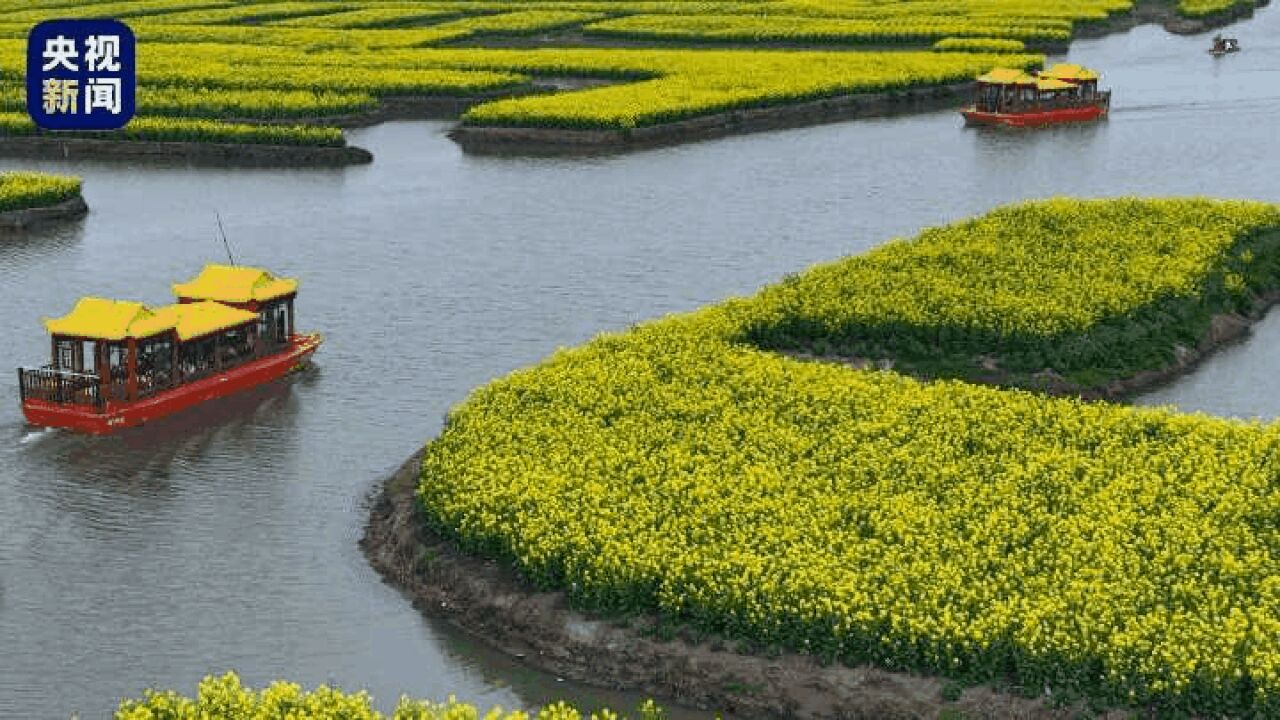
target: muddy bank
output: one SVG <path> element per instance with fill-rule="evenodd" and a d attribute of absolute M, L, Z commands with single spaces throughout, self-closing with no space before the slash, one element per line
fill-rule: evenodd
<path fill-rule="evenodd" d="M 1085 386 L 1071 381 L 1048 368 L 1032 375 L 1014 374 L 1000 368 L 996 357 L 975 357 L 974 372 L 962 377 L 947 375 L 967 382 L 1035 391 L 1058 397 L 1077 397 L 1085 400 L 1117 402 L 1165 385 L 1192 371 L 1204 360 L 1222 347 L 1242 341 L 1249 335 L 1251 326 L 1262 318 L 1269 309 L 1280 301 L 1280 290 L 1255 297 L 1248 314 L 1215 314 L 1206 333 L 1194 347 L 1179 345 L 1173 346 L 1174 362 L 1161 368 L 1143 371 L 1131 376 L 1114 380 L 1102 386 Z M 804 351 L 783 351 L 785 355 L 796 359 L 839 363 L 858 369 L 894 369 L 896 362 L 891 358 L 870 358 L 811 353 Z M 920 380 L 938 379 L 916 375 Z"/>
<path fill-rule="evenodd" d="M 78 194 L 73 197 L 53 205 L 0 212 L 0 232 L 20 231 L 36 226 L 79 218 L 87 213 L 88 207 L 82 196 Z"/>
<path fill-rule="evenodd" d="M 314 167 L 333 167 L 372 162 L 372 155 L 365 149 L 349 146 L 335 147 L 224 143 L 111 140 L 46 136 L 0 136 L 0 155 L 19 157 L 74 159 L 99 159 L 180 162 L 201 165 L 228 166 Z"/>
<path fill-rule="evenodd" d="M 446 620 L 540 671 L 592 685 L 641 692 L 664 702 L 751 718 L 848 719 L 937 717 L 941 711 L 953 711 L 966 718 L 1072 718 L 1083 710 L 1077 703 L 1058 708 L 1042 687 L 1029 692 L 1035 700 L 1020 695 L 1020 687 L 1001 693 L 989 687 L 961 688 L 944 680 L 864 666 L 823 665 L 810 656 L 783 653 L 772 657 L 735 653 L 730 642 L 715 638 L 695 640 L 687 630 L 664 630 L 654 616 L 621 620 L 590 617 L 570 608 L 564 593 L 536 591 L 507 566 L 463 552 L 457 545 L 428 528 L 415 494 L 422 456 L 417 452 L 377 488 L 361 547 L 385 581 L 403 591 L 426 616 Z"/>
<path fill-rule="evenodd" d="M 483 154 L 552 154 L 581 152 L 592 153 L 668 145 L 735 134 L 826 123 L 836 120 L 885 116 L 954 107 L 971 96 L 974 84 L 968 81 L 962 83 L 885 92 L 851 94 L 797 103 L 765 107 L 736 109 L 642 128 L 580 130 L 553 128 L 485 126 L 460 124 L 449 135 L 467 152 Z"/>

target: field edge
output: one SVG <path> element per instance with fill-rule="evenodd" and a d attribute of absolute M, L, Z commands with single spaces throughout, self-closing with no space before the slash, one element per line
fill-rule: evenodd
<path fill-rule="evenodd" d="M 540 592 L 511 568 L 491 559 L 469 553 L 429 527 L 416 495 L 424 452 L 420 449 L 370 491 L 368 519 L 358 545 L 384 582 L 402 592 L 425 617 L 447 622 L 538 671 L 590 685 L 653 695 L 662 702 L 745 717 L 807 720 L 926 717 L 1062 719 L 1076 717 L 1085 710 L 1080 700 L 1047 698 L 1041 689 L 1028 691 L 1012 686 L 1003 690 L 986 685 L 964 688 L 945 678 L 887 670 L 869 665 L 822 664 L 813 656 L 791 653 L 747 654 L 736 652 L 723 639 L 691 637 L 684 629 L 664 626 L 655 613 L 618 619 L 590 616 L 572 608 L 564 591 Z"/>

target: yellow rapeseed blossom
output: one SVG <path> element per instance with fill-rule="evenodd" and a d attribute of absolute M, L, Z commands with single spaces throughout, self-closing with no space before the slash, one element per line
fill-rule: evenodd
<path fill-rule="evenodd" d="M 1048 368 L 1064 375 L 1080 374 L 1087 385 L 1171 364 L 1178 346 L 1194 347 L 1207 332 L 1213 314 L 1250 310 L 1251 295 L 1276 287 L 1280 257 L 1270 248 L 1279 240 L 1280 208 L 1255 202 L 1117 199 L 1098 201 L 1058 199 L 1007 206 L 975 220 L 927 230 L 910 242 L 892 242 L 866 254 L 823 265 L 764 291 L 755 304 L 756 318 L 748 322 L 745 337 L 766 347 L 811 349 L 873 359 L 889 357 L 927 374 L 964 377 L 983 373 L 983 362 L 994 360 L 1003 370 L 1035 373 Z M 1263 261 L 1254 255 L 1254 245 L 1264 245 Z"/>
<path fill-rule="evenodd" d="M 1200 286 L 1227 267 L 1271 268 L 1262 273 L 1236 270 L 1252 286 L 1280 281 L 1271 244 L 1259 242 L 1249 263 L 1237 263 L 1237 241 L 1276 223 L 1277 208 L 1260 204 L 1121 200 L 1089 202 L 1063 200 L 1012 207 L 801 276 L 761 294 L 603 336 L 479 389 L 450 412 L 446 429 L 426 449 L 418 495 L 430 523 L 474 551 L 508 559 L 540 587 L 565 589 L 576 604 L 601 611 L 655 611 L 715 632 L 840 659 L 975 678 L 1017 677 L 1025 687 L 1077 688 L 1107 702 L 1137 702 L 1221 714 L 1280 715 L 1280 427 L 1066 399 L 947 381 L 924 383 L 896 374 L 793 360 L 743 342 L 748 327 L 787 312 L 804 313 L 815 323 L 875 320 L 877 312 L 962 329 L 1022 328 L 1049 338 L 1121 316 L 1155 298 L 1184 294 L 1195 308 Z"/>
<path fill-rule="evenodd" d="M 585 717 L 602 720 L 622 720 L 626 717 L 605 709 L 586 716 L 567 703 L 557 702 L 544 707 L 534 717 L 523 711 L 504 711 L 500 706 L 483 713 L 475 706 L 460 702 L 452 697 L 442 704 L 402 697 L 391 715 L 386 716 L 373 708 L 371 697 L 365 692 L 348 693 L 323 685 L 308 693 L 295 683 L 277 681 L 259 692 L 243 686 L 234 671 L 219 677 L 209 676 L 200 682 L 194 699 L 181 696 L 173 691 L 147 691 L 142 700 L 128 699 L 122 701 L 114 716 L 115 720 L 534 720 L 580 720 Z M 649 700 L 637 708 L 636 720 L 661 720 L 663 711 Z"/>
<path fill-rule="evenodd" d="M 530 75 L 606 76 L 620 81 L 619 85 L 484 103 L 467 112 L 466 122 L 510 126 L 627 129 L 736 108 L 782 104 L 849 93 L 898 90 L 968 80 L 998 65 L 1034 66 L 1042 56 L 1019 54 L 1027 42 L 1033 49 L 1064 45 L 1080 23 L 1103 21 L 1134 8 L 1134 0 L 924 0 L 877 2 L 832 2 L 825 0 L 551 0 L 535 4 L 508 0 L 474 3 L 355 0 L 193 4 L 188 0 L 148 2 L 0 2 L 0 99 L 10 106 L 22 95 L 25 39 L 33 23 L 54 18 L 112 16 L 126 20 L 139 38 L 139 114 L 191 119 L 314 118 L 368 110 L 377 97 L 401 95 L 483 95 L 533 89 Z M 443 47 L 446 43 L 483 42 L 486 36 L 547 35 L 563 31 L 608 39 L 613 36 L 655 39 L 691 48 L 555 48 L 497 51 L 480 47 Z M 1180 13 L 1197 17 L 1235 12 L 1233 0 L 1180 0 Z M 937 42 L 937 49 L 957 52 L 865 52 L 848 46 L 861 43 L 920 51 Z M 252 143 L 254 135 L 225 133 L 201 139 Z M 795 46 L 838 46 L 835 52 L 798 51 Z M 727 42 L 748 49 L 714 50 L 714 44 Z"/>
<path fill-rule="evenodd" d="M 76 177 L 34 172 L 10 172 L 0 173 L 0 212 L 53 205 L 69 199 L 79 194 L 81 189 L 81 180 Z"/>

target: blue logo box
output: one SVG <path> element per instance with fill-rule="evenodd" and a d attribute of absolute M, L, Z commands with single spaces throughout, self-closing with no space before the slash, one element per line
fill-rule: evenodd
<path fill-rule="evenodd" d="M 38 127 L 50 130 L 112 130 L 121 128 L 134 116 L 136 105 L 136 38 L 125 24 L 114 20 L 96 19 L 92 20 L 52 20 L 39 23 L 29 32 L 26 71 L 28 112 Z"/>

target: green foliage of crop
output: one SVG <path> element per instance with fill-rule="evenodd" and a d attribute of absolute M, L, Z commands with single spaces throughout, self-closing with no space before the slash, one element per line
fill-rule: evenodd
<path fill-rule="evenodd" d="M 1192 349 L 1206 336 L 1213 314 L 1249 311 L 1253 295 L 1280 290 L 1280 210 L 1268 204 L 1201 200 L 1128 200 L 1082 201 L 1064 199 L 1006 207 L 976 220 L 928 230 L 910 242 L 894 242 L 864 255 L 821 266 L 764 291 L 759 298 L 760 316 L 745 332 L 751 342 L 774 349 L 799 349 L 869 359 L 891 358 L 906 370 L 960 377 L 983 375 L 982 363 L 994 361 L 1004 370 L 1029 375 L 1048 369 L 1069 377 L 1082 372 L 1093 385 L 1172 364 L 1177 344 Z"/>
<path fill-rule="evenodd" d="M 80 194 L 82 181 L 78 177 L 32 172 L 11 172 L 0 173 L 0 212 L 50 206 L 67 200 Z"/>
<path fill-rule="evenodd" d="M 194 68 L 175 65 L 161 67 L 152 64 L 139 70 L 139 82 L 157 85 L 176 85 L 180 87 L 197 87 L 206 82 L 221 88 L 256 90 L 271 88 L 283 90 L 303 89 L 315 92 L 364 92 L 376 95 L 463 95 L 509 89 L 526 84 L 527 77 L 511 73 L 433 68 L 368 68 L 351 65 L 311 66 L 282 65 L 242 66 L 206 64 Z"/>
<path fill-rule="evenodd" d="M 793 17 L 770 15 L 701 15 L 633 15 L 590 24 L 584 29 L 591 34 L 652 39 L 695 41 L 848 43 L 929 43 L 946 37 L 961 35 L 1040 41 L 1067 41 L 1071 36 L 1070 20 L 1042 19 L 1013 22 L 1000 18 L 916 18 L 860 19 Z"/>
<path fill-rule="evenodd" d="M 301 90 L 266 90 L 187 88 L 171 86 L 140 87 L 137 99 L 138 110 L 142 115 L 214 119 L 229 117 L 260 120 L 323 117 L 356 113 L 376 108 L 378 103 L 375 97 L 367 93 Z M 10 112 L 25 112 L 26 103 L 25 87 L 12 83 L 0 83 L 0 110 Z"/>
<path fill-rule="evenodd" d="M 1040 64 L 1040 56 L 918 52 L 848 53 L 829 52 L 761 53 L 734 51 L 711 52 L 654 50 L 631 54 L 609 53 L 614 61 L 632 58 L 640 61 L 639 67 L 661 68 L 662 76 L 646 81 L 549 96 L 533 96 L 495 101 L 474 107 L 463 116 L 464 122 L 477 125 L 532 126 L 626 130 L 733 109 L 786 104 L 845 94 L 903 90 L 919 85 L 938 85 L 961 82 L 1001 63 L 1029 67 Z M 557 51 L 570 66 L 575 59 L 588 64 L 599 51 Z"/>
<path fill-rule="evenodd" d="M 861 19 L 980 18 L 1003 19 L 1013 23 L 1039 19 L 1080 20 L 1098 20 L 1114 13 L 1126 12 L 1134 6 L 1131 0 L 915 0 L 899 2 L 831 2 L 827 0 L 780 0 L 770 5 L 771 11 L 792 16 Z"/>
<path fill-rule="evenodd" d="M 933 50 L 941 52 L 975 52 L 998 53 L 1021 53 L 1025 51 L 1025 45 L 1021 40 L 990 38 L 966 38 L 948 37 L 934 43 Z"/>
<path fill-rule="evenodd" d="M 340 129 L 315 126 L 261 125 L 183 118 L 144 117 L 134 117 L 122 130 L 98 132 L 58 132 L 56 137 L 73 137 L 170 142 L 203 142 L 341 147 L 346 144 Z M 0 135 L 23 136 L 42 134 L 24 113 L 0 112 Z"/>
<path fill-rule="evenodd" d="M 777 320 L 779 289 L 612 333 L 486 385 L 449 413 L 443 433 L 425 448 L 419 496 L 427 521 L 467 549 L 509 562 L 540 587 L 565 590 L 576 605 L 600 612 L 653 611 L 670 620 L 760 645 L 953 677 L 1083 693 L 1093 704 L 1146 706 L 1153 714 L 1269 717 L 1280 713 L 1280 428 L 800 361 L 763 350 L 742 340 L 765 317 Z M 805 273 L 783 286 L 797 312 L 828 306 L 827 298 L 878 303 L 885 314 L 916 307 L 908 281 L 924 278 L 919 294 L 978 308 L 943 308 L 958 322 L 1076 327 L 1170 290 L 1182 291 L 1238 262 L 1234 242 L 1263 226 L 1276 207 L 1161 200 L 1146 207 L 1133 200 L 1019 206 L 893 245 L 862 261 L 883 276 L 849 271 L 847 262 Z M 1059 296 L 1065 277 L 1111 277 L 1082 284 L 1074 294 L 1090 315 L 1036 302 Z M 1124 229 L 1115 254 L 1084 232 L 1085 249 L 1067 250 L 1089 226 Z M 989 225 L 1010 222 L 1037 232 L 1023 243 L 1010 233 L 1004 261 Z M 1137 231 L 1114 226 L 1112 218 L 1131 213 L 1147 233 L 1145 252 L 1126 239 Z M 1064 269 L 1064 258 L 1109 259 L 1131 269 L 1112 271 L 1087 263 Z M 992 290 L 969 274 L 981 254 L 991 265 Z M 946 296 L 941 278 L 951 277 L 965 292 Z M 986 315 L 994 300 L 1013 314 Z M 1038 263 L 1028 250 L 1046 244 Z"/>
<path fill-rule="evenodd" d="M 434 26 L 440 31 L 457 31 L 460 35 L 495 34 L 517 35 L 530 34 L 570 26 L 574 26 L 599 19 L 604 16 L 598 12 L 590 12 L 555 10 L 522 10 L 518 11 L 476 16 L 444 23 Z"/>
<path fill-rule="evenodd" d="M 194 25 L 237 23 L 256 23 L 287 19 L 297 17 L 313 17 L 353 9 L 355 6 L 332 2 L 272 2 L 234 5 L 220 8 L 200 9 L 154 14 L 154 21 L 169 24 Z"/>
<path fill-rule="evenodd" d="M 358 29 L 398 27 L 428 24 L 455 18 L 460 14 L 459 10 L 446 7 L 434 7 L 429 4 L 421 4 L 417 6 L 372 6 L 329 14 L 299 17 L 272 23 L 272 25 L 292 27 L 346 28 Z"/>
<path fill-rule="evenodd" d="M 1236 0 L 1178 0 L 1177 5 L 1177 11 L 1183 16 L 1195 18 L 1222 12 L 1228 10 L 1235 5 Z"/>
<path fill-rule="evenodd" d="M 1230 13 L 1238 8 L 1251 8 L 1256 6 L 1252 0 L 1179 0 L 1177 7 L 1179 13 L 1184 16 L 1192 18 L 1206 18 Z"/>
<path fill-rule="evenodd" d="M 311 691 L 305 691 L 297 684 L 278 680 L 259 692 L 245 687 L 235 673 L 230 672 L 220 677 L 207 677 L 200 682 L 194 699 L 171 691 L 147 691 L 142 699 L 127 699 L 121 702 L 114 716 L 114 720 L 481 720 L 624 720 L 624 716 L 606 709 L 585 714 L 565 702 L 552 703 L 533 713 L 494 708 L 482 714 L 477 707 L 453 699 L 440 703 L 402 697 L 391 715 L 384 715 L 372 707 L 372 699 L 367 692 L 348 693 L 323 685 Z M 664 716 L 662 709 L 651 701 L 646 701 L 636 710 L 635 720 L 661 720 Z"/>
<path fill-rule="evenodd" d="M 760 346 L 893 361 L 910 372 L 953 377 L 981 377 L 991 362 L 1033 384 L 1032 374 L 1048 369 L 1095 386 L 1173 363 L 1176 346 L 1195 347 L 1208 332 L 1213 314 L 1248 312 L 1254 296 L 1280 289 L 1280 210 L 1265 204 L 1200 200 L 1055 200 L 1012 206 L 979 219 L 926 231 L 910 242 L 896 242 L 869 253 L 822 266 L 763 291 L 759 303 L 762 313 L 745 335 Z"/>
<path fill-rule="evenodd" d="M 201 43 L 224 45 L 268 45 L 308 52 L 323 50 L 340 50 L 356 55 L 378 52 L 382 48 L 419 47 L 466 37 L 467 31 L 458 29 L 449 30 L 430 26 L 422 27 L 351 29 L 333 29 L 325 27 L 297 27 L 267 24 L 259 25 L 171 25 L 150 18 L 131 23 L 141 43 L 145 45 L 160 43 L 182 44 Z M 302 67 L 306 66 L 299 57 L 297 64 Z"/>
<path fill-rule="evenodd" d="M 530 75 L 581 75 L 639 81 L 578 92 L 526 97 L 481 104 L 464 115 L 465 121 L 475 124 L 626 129 L 735 108 L 775 105 L 854 92 L 873 92 L 964 81 L 997 65 L 1035 66 L 1041 56 L 918 52 L 864 53 L 590 49 L 586 48 L 521 50 L 396 48 L 365 54 L 332 49 L 306 50 L 271 45 L 155 44 L 142 48 L 139 76 L 143 88 L 196 88 L 205 88 L 201 103 L 215 104 L 218 90 L 308 89 L 314 92 L 346 93 L 365 92 L 375 95 L 459 95 L 515 89 L 526 84 Z M 0 68 L 21 67 L 22 40 L 0 40 Z M 225 110 L 220 117 L 246 117 L 230 96 Z M 305 104 L 293 116 L 315 116 Z"/>
<path fill-rule="evenodd" d="M 268 90 L 189 88 L 169 86 L 141 87 L 137 98 L 139 111 L 144 114 L 191 118 L 203 118 L 284 119 L 352 114 L 374 109 L 378 106 L 377 98 L 367 92 L 322 90 L 294 90 L 278 89 Z"/>
<path fill-rule="evenodd" d="M 193 10 L 228 7 L 234 4 L 231 0 L 164 0 L 160 2 L 153 0 L 127 0 L 116 2 L 85 2 L 81 0 L 12 0 L 6 3 L 0 3 L 0 21 L 19 23 L 33 23 L 52 18 L 71 18 L 108 17 L 129 20 L 150 15 L 168 14 Z"/>

